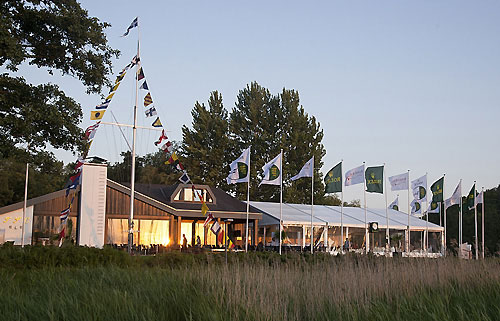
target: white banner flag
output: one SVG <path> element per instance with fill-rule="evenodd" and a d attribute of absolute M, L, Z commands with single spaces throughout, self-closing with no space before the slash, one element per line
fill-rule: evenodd
<path fill-rule="evenodd" d="M 248 147 L 247 149 L 243 151 L 239 158 L 238 158 L 230 164 L 230 172 L 226 179 L 228 184 L 233 184 L 238 183 L 249 182 L 249 178 L 250 148 L 252 147 Z"/>
<path fill-rule="evenodd" d="M 475 205 L 482 204 L 483 204 L 483 201 L 484 193 L 482 190 L 476 197 L 475 201 Z"/>
<path fill-rule="evenodd" d="M 462 198 L 461 187 L 461 181 L 460 181 L 455 190 L 453 194 L 450 198 L 445 200 L 445 207 L 446 209 L 451 206 L 453 205 L 460 204 L 461 196 Z"/>
<path fill-rule="evenodd" d="M 440 213 L 440 211 L 441 203 L 436 203 L 439 205 L 434 209 L 432 209 L 432 204 L 434 203 L 430 202 L 429 201 L 427 213 L 431 214 L 434 213 Z"/>
<path fill-rule="evenodd" d="M 411 214 L 414 216 L 421 217 L 422 215 L 422 205 L 420 201 L 414 199 L 410 204 L 411 208 Z"/>
<path fill-rule="evenodd" d="M 259 186 L 263 184 L 274 185 L 280 185 L 281 183 L 282 160 L 281 157 L 281 153 L 272 160 L 263 166 L 262 168 L 264 172 L 264 177 Z"/>
<path fill-rule="evenodd" d="M 365 165 L 360 165 L 362 166 L 357 167 L 346 172 L 345 177 L 345 186 L 349 186 L 362 183 L 364 182 L 365 177 L 364 173 L 365 169 Z"/>
<path fill-rule="evenodd" d="M 292 181 L 294 181 L 300 178 L 305 177 L 311 177 L 313 176 L 314 164 L 314 155 L 309 161 L 305 163 L 305 164 L 302 168 L 299 173 L 291 178 Z"/>
<path fill-rule="evenodd" d="M 390 209 L 392 209 L 398 211 L 399 209 L 399 197 L 398 197 L 387 207 Z"/>
<path fill-rule="evenodd" d="M 391 191 L 406 190 L 408 190 L 409 186 L 409 172 L 405 173 L 388 177 L 391 187 Z"/>
<path fill-rule="evenodd" d="M 417 179 L 416 179 L 411 182 L 411 186 L 413 193 L 414 198 L 417 200 L 422 201 L 426 201 L 427 199 L 427 174 Z"/>

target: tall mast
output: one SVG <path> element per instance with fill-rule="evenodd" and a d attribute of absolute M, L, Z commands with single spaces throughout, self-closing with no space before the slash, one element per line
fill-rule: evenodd
<path fill-rule="evenodd" d="M 129 229 L 128 240 L 128 253 L 131 254 L 134 241 L 133 243 L 134 224 L 133 220 L 134 214 L 135 174 L 135 154 L 137 123 L 137 116 L 138 94 L 138 72 L 140 61 L 140 31 L 139 20 L 137 24 L 138 32 L 137 55 L 136 72 L 135 76 L 136 84 L 136 99 L 134 109 L 133 139 L 132 141 L 131 164 L 131 174 L 130 197 L 130 212 L 128 222 Z"/>

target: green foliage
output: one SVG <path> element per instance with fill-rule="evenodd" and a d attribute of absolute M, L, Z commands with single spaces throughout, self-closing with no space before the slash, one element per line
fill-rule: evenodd
<path fill-rule="evenodd" d="M 217 91 L 213 91 L 210 95 L 208 102 L 208 109 L 203 102 L 202 105 L 197 101 L 191 113 L 193 118 L 191 129 L 184 125 L 182 129 L 183 135 L 181 154 L 184 158 L 183 163 L 185 167 L 189 170 L 190 177 L 194 183 L 202 183 L 216 187 L 222 187 L 227 190 L 226 178 L 229 165 L 232 160 L 233 153 L 228 153 L 231 149 L 231 141 L 228 134 L 229 127 L 228 114 L 224 107 L 221 94 Z"/>

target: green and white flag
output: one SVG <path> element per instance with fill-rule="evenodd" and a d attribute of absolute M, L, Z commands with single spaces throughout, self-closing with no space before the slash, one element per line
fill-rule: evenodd
<path fill-rule="evenodd" d="M 382 166 L 378 166 L 374 167 L 367 167 L 365 174 L 366 184 L 366 190 L 367 192 L 384 194 L 383 193 L 383 175 L 384 167 Z"/>
<path fill-rule="evenodd" d="M 324 179 L 325 185 L 325 193 L 331 193 L 342 192 L 342 162 L 338 164 L 327 173 Z"/>
<path fill-rule="evenodd" d="M 238 183 L 249 182 L 249 171 L 250 157 L 250 153 L 251 145 L 241 154 L 239 158 L 238 158 L 230 164 L 230 172 L 226 179 L 228 184 L 233 184 Z"/>
<path fill-rule="evenodd" d="M 443 202 L 444 197 L 443 196 L 444 177 L 443 177 L 439 179 L 431 185 L 432 198 L 432 202 L 436 203 Z"/>
<path fill-rule="evenodd" d="M 427 174 L 411 182 L 411 186 L 413 193 L 414 199 L 418 200 L 419 201 L 426 201 L 427 199 L 427 195 L 426 191 L 427 187 Z"/>
<path fill-rule="evenodd" d="M 411 208 L 411 214 L 415 216 L 420 217 L 422 216 L 422 205 L 420 201 L 414 199 L 410 204 Z"/>
<path fill-rule="evenodd" d="M 309 161 L 305 163 L 305 164 L 302 168 L 299 173 L 291 178 L 292 181 L 294 181 L 300 178 L 305 177 L 311 177 L 313 176 L 314 164 L 314 155 Z"/>
<path fill-rule="evenodd" d="M 263 166 L 262 168 L 264 172 L 264 177 L 259 186 L 263 184 L 274 185 L 281 185 L 282 165 L 282 155 L 281 153 L 272 160 Z"/>
<path fill-rule="evenodd" d="M 398 211 L 399 209 L 399 197 L 398 197 L 387 207 L 390 209 L 392 209 Z"/>
<path fill-rule="evenodd" d="M 391 191 L 406 190 L 408 190 L 409 184 L 409 172 L 405 173 L 388 177 L 389 182 L 391 186 Z"/>
<path fill-rule="evenodd" d="M 430 214 L 435 213 L 440 213 L 440 204 L 433 202 L 429 202 L 428 210 L 426 211 Z"/>
<path fill-rule="evenodd" d="M 477 194 L 475 187 L 475 184 L 474 184 L 471 189 L 467 197 L 467 199 L 468 209 L 470 210 L 474 209 L 475 205 L 474 196 L 474 194 L 478 195 Z"/>
<path fill-rule="evenodd" d="M 461 196 L 461 181 L 460 181 L 451 197 L 445 200 L 445 209 L 446 209 L 451 206 L 458 204 L 460 204 Z"/>

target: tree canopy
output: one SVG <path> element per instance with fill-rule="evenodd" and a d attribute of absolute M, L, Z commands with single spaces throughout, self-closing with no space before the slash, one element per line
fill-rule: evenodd
<path fill-rule="evenodd" d="M 20 180 L 17 176 L 24 176 L 24 170 L 17 165 L 30 162 L 32 173 L 29 185 L 29 198 L 63 187 L 64 180 L 60 180 L 64 172 L 63 164 L 57 161 L 48 147 L 65 149 L 75 153 L 81 146 L 82 129 L 78 127 L 82 117 L 81 107 L 75 100 L 65 94 L 57 85 L 49 83 L 54 72 L 58 71 L 63 75 L 69 75 L 81 81 L 88 93 L 99 93 L 103 87 L 109 83 L 107 77 L 111 72 L 111 58 L 118 55 L 118 51 L 108 47 L 104 29 L 110 25 L 96 18 L 88 16 L 88 12 L 75 0 L 7 0 L 0 3 L 0 65 L 4 70 L 0 75 L 0 173 L 11 173 L 2 179 L 0 202 L 4 204 L 21 200 L 23 196 L 17 190 L 24 190 L 24 179 Z M 47 84 L 32 85 L 25 78 L 14 75 L 21 65 L 27 68 L 41 68 L 47 71 Z M 52 183 L 37 182 L 41 178 Z"/>

